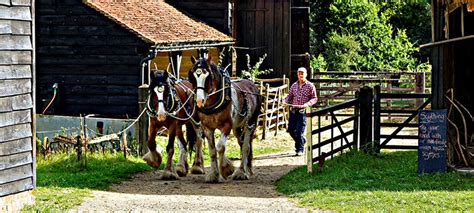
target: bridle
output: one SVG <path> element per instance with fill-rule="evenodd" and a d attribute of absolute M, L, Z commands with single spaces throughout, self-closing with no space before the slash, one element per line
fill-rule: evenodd
<path fill-rule="evenodd" d="M 231 86 L 230 77 L 226 71 L 229 66 L 224 69 L 219 70 L 216 65 L 214 68 L 209 65 L 205 64 L 206 66 L 201 65 L 202 61 L 201 61 L 196 65 L 197 67 L 192 73 L 195 79 L 201 77 L 199 76 L 204 75 L 205 79 L 204 86 L 198 86 L 196 81 L 196 86 L 194 92 L 194 103 L 196 107 L 196 103 L 198 90 L 203 90 L 204 94 L 208 93 L 206 96 L 207 97 L 217 94 L 219 95 L 216 102 L 210 106 L 198 108 L 198 112 L 199 111 L 206 114 L 211 114 L 224 108 L 230 102 L 231 98 Z M 211 75 L 211 82 L 214 77 L 215 73 L 217 73 L 219 81 L 217 84 L 217 87 L 221 87 L 210 93 L 207 92 L 206 87 L 205 89 L 207 78 Z M 202 70 L 205 69 L 206 73 Z"/>

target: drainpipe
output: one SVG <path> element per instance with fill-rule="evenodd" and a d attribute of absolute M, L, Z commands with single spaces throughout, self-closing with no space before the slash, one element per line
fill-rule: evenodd
<path fill-rule="evenodd" d="M 139 64 L 141 72 L 141 81 L 142 79 L 141 85 L 148 84 L 150 79 L 149 80 L 149 69 L 148 62 L 155 57 L 156 53 L 156 49 L 151 49 L 153 50 L 150 50 L 147 56 L 141 60 Z M 146 72 L 148 75 L 145 75 L 145 71 L 145 67 L 147 67 L 147 72 Z M 146 76 L 147 76 L 148 76 L 147 82 L 146 80 L 145 82 Z"/>
<path fill-rule="evenodd" d="M 150 70 L 150 66 L 148 66 L 149 61 L 155 57 L 156 53 L 156 48 L 149 51 L 148 56 L 142 59 L 139 64 L 141 72 L 141 78 L 142 82 L 138 89 L 138 99 L 139 113 L 145 110 L 148 91 L 148 84 L 150 81 L 150 76 L 149 74 Z M 139 145 L 139 153 L 141 157 L 146 153 L 147 149 L 147 133 L 148 121 L 147 116 L 141 116 L 138 121 L 138 124 L 135 130 L 135 134 Z M 145 67 L 147 68 L 145 73 Z M 145 78 L 148 80 L 145 82 Z"/>

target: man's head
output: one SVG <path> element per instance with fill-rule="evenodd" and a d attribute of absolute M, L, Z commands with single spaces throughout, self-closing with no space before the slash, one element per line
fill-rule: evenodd
<path fill-rule="evenodd" d="M 297 73 L 298 81 L 302 82 L 306 81 L 307 73 L 307 72 L 306 68 L 302 67 L 300 67 L 299 69 L 298 67 Z"/>

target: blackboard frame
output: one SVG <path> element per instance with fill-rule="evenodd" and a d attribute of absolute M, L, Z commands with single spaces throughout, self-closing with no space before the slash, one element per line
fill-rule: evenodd
<path fill-rule="evenodd" d="M 422 174 L 423 173 L 446 172 L 447 166 L 446 158 L 447 138 L 447 109 L 434 109 L 432 110 L 420 110 L 418 115 L 419 117 L 418 146 L 418 173 Z"/>

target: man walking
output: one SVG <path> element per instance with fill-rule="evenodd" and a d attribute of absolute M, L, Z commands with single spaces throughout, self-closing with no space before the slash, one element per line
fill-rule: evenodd
<path fill-rule="evenodd" d="M 305 108 L 312 105 L 316 104 L 317 100 L 316 90 L 314 85 L 306 79 L 307 75 L 307 70 L 303 67 L 299 67 L 297 73 L 298 81 L 292 84 L 289 90 L 289 94 L 283 101 L 290 106 L 290 110 L 288 130 L 289 133 L 295 142 L 295 148 L 296 156 L 302 155 L 304 150 L 305 138 L 304 132 L 306 127 L 306 123 Z"/>

